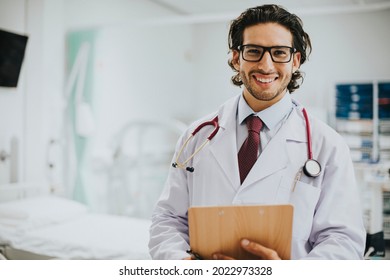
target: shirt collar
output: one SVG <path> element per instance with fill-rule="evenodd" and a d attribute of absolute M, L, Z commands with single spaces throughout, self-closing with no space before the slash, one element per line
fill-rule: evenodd
<path fill-rule="evenodd" d="M 249 106 L 241 94 L 238 106 L 238 119 L 240 125 L 248 116 L 253 114 L 258 116 L 263 122 L 270 131 L 277 126 L 276 125 L 282 121 L 291 111 L 293 106 L 292 100 L 290 95 L 287 91 L 282 99 L 270 107 L 266 108 L 266 109 L 256 113 Z"/>

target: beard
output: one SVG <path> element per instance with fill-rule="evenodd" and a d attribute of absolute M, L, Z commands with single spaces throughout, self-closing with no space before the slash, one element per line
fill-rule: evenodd
<path fill-rule="evenodd" d="M 285 92 L 289 83 L 290 83 L 292 77 L 292 73 L 289 73 L 285 76 L 278 75 L 280 76 L 272 83 L 277 83 L 269 89 L 261 89 L 257 84 L 252 74 L 260 71 L 250 71 L 247 76 L 244 71 L 240 71 L 240 76 L 244 86 L 251 95 L 256 99 L 260 101 L 270 101 L 276 98 Z"/>

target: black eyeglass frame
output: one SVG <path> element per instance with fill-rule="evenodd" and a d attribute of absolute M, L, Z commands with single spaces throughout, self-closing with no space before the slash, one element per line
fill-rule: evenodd
<path fill-rule="evenodd" d="M 246 45 L 242 45 L 238 46 L 238 50 L 242 53 L 242 57 L 245 61 L 252 62 L 260 62 L 266 52 L 268 52 L 273 62 L 278 63 L 289 63 L 291 60 L 293 56 L 293 54 L 297 52 L 297 49 L 292 47 L 286 46 L 278 46 L 266 47 L 258 45 L 250 44 L 244 44 Z M 263 52 L 259 59 L 255 60 L 248 60 L 244 58 L 244 56 L 243 51 L 245 47 L 253 47 L 262 48 L 263 50 Z M 284 62 L 276 61 L 275 61 L 271 51 L 272 49 L 276 49 L 277 48 L 288 48 L 290 51 L 290 57 L 288 61 L 282 61 Z"/>

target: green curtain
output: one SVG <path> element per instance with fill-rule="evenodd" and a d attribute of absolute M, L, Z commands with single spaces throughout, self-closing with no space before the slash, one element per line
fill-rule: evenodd
<path fill-rule="evenodd" d="M 76 122 L 77 114 L 76 116 L 77 100 L 76 91 L 77 77 L 67 101 L 68 103 L 68 119 L 72 125 L 72 136 L 70 141 L 74 141 L 74 153 L 76 164 L 76 168 L 74 176 L 74 182 L 69 182 L 74 185 L 72 186 L 73 191 L 72 195 L 74 199 L 84 204 L 88 204 L 88 199 L 85 186 L 85 176 L 84 176 L 88 150 L 89 138 L 78 135 L 76 131 Z M 93 77 L 94 45 L 98 31 L 92 30 L 82 31 L 72 32 L 67 35 L 67 54 L 68 76 L 76 60 L 76 58 L 81 46 L 84 42 L 88 42 L 90 45 L 87 64 L 84 86 L 82 99 L 93 108 Z"/>

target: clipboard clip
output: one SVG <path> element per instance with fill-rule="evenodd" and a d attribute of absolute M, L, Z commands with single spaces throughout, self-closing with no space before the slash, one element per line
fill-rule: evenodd
<path fill-rule="evenodd" d="M 187 250 L 186 252 L 191 255 L 192 259 L 197 260 L 203 260 L 203 259 L 198 253 L 194 252 L 190 249 L 191 250 Z"/>

